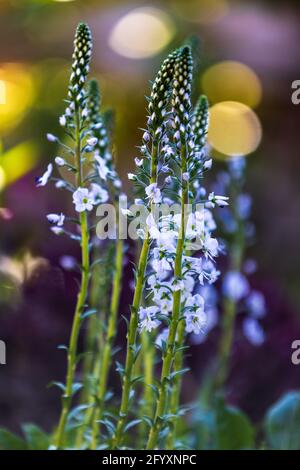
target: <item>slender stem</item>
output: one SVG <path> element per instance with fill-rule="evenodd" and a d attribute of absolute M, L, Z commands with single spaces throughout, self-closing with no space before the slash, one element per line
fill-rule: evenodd
<path fill-rule="evenodd" d="M 62 398 L 62 408 L 58 426 L 55 436 L 55 445 L 58 450 L 63 443 L 68 414 L 71 406 L 73 390 L 73 385 L 76 366 L 76 360 L 78 339 L 81 323 L 81 317 L 84 307 L 87 295 L 89 280 L 89 233 L 87 215 L 85 211 L 80 213 L 81 239 L 81 249 L 82 269 L 81 284 L 77 299 L 70 339 L 69 343 L 67 371 L 65 392 Z M 76 147 L 77 183 L 77 187 L 81 187 L 82 177 L 81 152 L 80 119 L 79 109 L 76 109 L 75 116 L 76 129 L 75 133 L 76 137 Z"/>
<path fill-rule="evenodd" d="M 153 417 L 154 400 L 153 399 L 153 391 L 150 386 L 153 384 L 154 370 L 155 347 L 152 335 L 146 332 L 142 332 L 142 356 L 144 376 L 143 387 L 143 403 L 140 415 L 141 417 L 146 416 L 152 419 Z M 146 423 L 140 427 L 141 436 L 144 436 L 146 429 Z"/>
<path fill-rule="evenodd" d="M 125 366 L 122 388 L 122 395 L 118 421 L 115 432 L 112 439 L 112 449 L 118 448 L 122 442 L 123 436 L 123 432 L 126 422 L 129 410 L 130 393 L 132 388 L 132 378 L 134 365 L 136 358 L 136 340 L 138 325 L 138 311 L 140 307 L 142 298 L 145 276 L 151 240 L 148 230 L 144 238 L 139 261 L 137 273 L 135 289 L 127 337 L 127 346 Z M 151 155 L 151 183 L 155 183 L 157 178 L 158 143 L 153 140 Z"/>
<path fill-rule="evenodd" d="M 82 272 L 81 285 L 77 300 L 68 351 L 68 360 L 66 384 L 65 392 L 62 398 L 62 410 L 55 438 L 55 444 L 56 448 L 60 448 L 62 446 L 67 419 L 71 404 L 72 398 L 72 393 L 76 364 L 76 359 L 78 339 L 81 323 L 81 315 L 83 311 L 87 294 L 89 278 L 89 251 L 88 244 L 89 236 L 86 211 L 80 214 L 81 229 L 82 233 L 81 245 L 82 251 Z"/>
<path fill-rule="evenodd" d="M 180 399 L 180 394 L 182 378 L 179 374 L 174 377 L 173 382 L 173 386 L 171 395 L 170 399 L 169 412 L 171 415 L 175 415 L 178 410 Z M 166 449 L 174 450 L 174 442 L 176 435 L 176 426 L 178 419 L 174 417 L 169 423 L 170 430 L 167 438 Z M 176 341 L 176 348 L 179 348 L 183 346 L 185 337 L 185 322 L 179 322 Z M 174 364 L 174 372 L 177 372 L 181 370 L 183 366 L 183 350 L 180 350 L 175 353 Z"/>
<path fill-rule="evenodd" d="M 164 354 L 159 390 L 156 406 L 155 418 L 151 428 L 147 445 L 147 449 L 153 449 L 156 447 L 160 431 L 163 423 L 162 418 L 165 412 L 167 397 L 168 382 L 174 357 L 176 334 L 180 318 L 181 304 L 181 290 L 176 290 L 173 295 L 173 304 L 172 315 L 166 350 Z M 179 280 L 182 276 L 182 258 L 184 250 L 185 234 L 185 211 L 188 200 L 188 184 L 182 177 L 181 181 L 182 185 L 181 208 L 181 224 L 179 238 L 177 244 L 174 271 L 174 277 Z M 183 146 L 181 152 L 182 174 L 187 171 L 186 150 L 186 146 Z"/>
<path fill-rule="evenodd" d="M 104 401 L 106 393 L 108 374 L 111 362 L 112 348 L 116 333 L 117 319 L 121 289 L 121 281 L 123 265 L 123 241 L 118 238 L 116 249 L 116 254 L 115 269 L 113 285 L 111 304 L 108 326 L 104 347 L 101 365 L 99 381 L 98 385 L 97 406 L 93 410 L 92 423 L 92 443 L 91 448 L 96 450 L 99 427 L 98 421 L 102 418 Z"/>
<path fill-rule="evenodd" d="M 87 331 L 85 341 L 85 347 L 84 349 L 86 353 L 83 360 L 82 374 L 84 385 L 80 397 L 80 403 L 85 404 L 93 401 L 88 388 L 89 376 L 93 374 L 94 367 L 99 355 L 98 352 L 102 354 L 104 343 L 104 339 L 103 324 L 106 319 L 105 314 L 109 309 L 109 296 L 111 275 L 109 274 L 113 256 L 115 247 L 112 244 L 107 247 L 107 254 L 102 265 L 98 264 L 94 266 L 90 289 L 90 308 L 98 310 L 98 315 L 91 315 L 88 319 Z M 99 247 L 95 247 L 91 256 L 91 261 L 96 260 L 99 255 Z"/>
<path fill-rule="evenodd" d="M 86 427 L 90 425 L 93 416 L 95 403 L 95 394 L 90 392 L 88 388 L 89 374 L 93 380 L 99 377 L 101 368 L 104 345 L 104 332 L 103 323 L 105 319 L 105 313 L 111 309 L 108 299 L 108 293 L 110 289 L 110 275 L 107 275 L 107 271 L 110 269 L 109 265 L 112 261 L 112 245 L 108 249 L 108 254 L 104 264 L 95 266 L 90 291 L 90 306 L 96 308 L 99 312 L 99 318 L 93 315 L 89 318 L 89 322 L 86 343 L 86 350 L 92 352 L 86 358 L 83 368 L 83 375 L 85 386 L 80 398 L 80 404 L 88 405 L 83 420 L 83 425 L 79 427 L 76 435 L 75 448 L 81 448 Z"/>
<path fill-rule="evenodd" d="M 144 277 L 148 258 L 150 243 L 149 233 L 148 232 L 144 240 L 140 256 L 137 274 L 136 284 L 130 319 L 127 343 L 127 347 L 126 360 L 123 380 L 121 404 L 119 414 L 119 418 L 114 436 L 112 440 L 112 450 L 119 446 L 122 440 L 124 427 L 128 413 L 130 394 L 132 386 L 131 382 L 132 380 L 132 373 L 136 355 L 135 352 L 136 339 L 138 324 L 138 312 L 141 302 L 144 283 Z"/>

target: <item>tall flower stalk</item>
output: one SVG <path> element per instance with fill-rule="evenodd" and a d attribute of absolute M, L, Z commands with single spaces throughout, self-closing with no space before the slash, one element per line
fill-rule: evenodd
<path fill-rule="evenodd" d="M 175 64 L 172 101 L 174 116 L 174 122 L 175 138 L 177 146 L 180 150 L 181 188 L 181 205 L 180 228 L 176 251 L 174 266 L 174 278 L 179 281 L 182 279 L 182 269 L 183 271 L 182 259 L 184 251 L 185 234 L 186 211 L 189 195 L 189 185 L 187 176 L 189 148 L 189 134 L 191 105 L 190 96 L 191 92 L 192 70 L 192 57 L 190 48 L 186 47 L 181 50 Z M 148 439 L 147 449 L 152 449 L 156 447 L 160 430 L 163 422 L 162 418 L 165 412 L 167 399 L 168 382 L 170 375 L 175 352 L 175 342 L 178 325 L 180 320 L 181 306 L 181 290 L 179 289 L 173 293 L 173 305 L 172 314 L 167 343 L 167 347 L 163 357 L 162 369 L 158 396 L 155 415 Z"/>
<path fill-rule="evenodd" d="M 104 401 L 107 390 L 107 383 L 117 325 L 117 319 L 121 290 L 121 283 L 123 267 L 123 240 L 119 238 L 117 222 L 115 229 L 116 239 L 113 256 L 108 258 L 108 262 L 113 264 L 113 270 L 108 263 L 104 268 L 112 272 L 108 279 L 112 278 L 112 293 L 108 305 L 108 312 L 98 312 L 99 318 L 89 317 L 88 344 L 93 345 L 93 340 L 98 338 L 96 352 L 94 349 L 94 361 L 88 361 L 84 371 L 86 375 L 86 391 L 88 406 L 83 424 L 79 429 L 76 442 L 79 448 L 82 444 L 84 432 L 88 426 L 92 424 L 92 448 L 96 448 L 99 424 L 103 411 Z M 87 104 L 89 126 L 92 134 L 97 141 L 94 150 L 97 158 L 102 159 L 108 170 L 106 183 L 107 194 L 116 210 L 116 220 L 118 220 L 118 198 L 120 194 L 121 183 L 116 172 L 110 149 L 108 133 L 103 117 L 100 112 L 100 95 L 98 83 L 92 79 L 89 84 L 89 90 Z M 100 292 L 101 296 L 107 296 L 111 285 L 105 284 L 106 292 Z M 89 379 L 93 380 L 89 389 Z M 100 330 L 96 324 L 100 325 Z M 107 324 L 103 325 L 106 320 Z"/>
<path fill-rule="evenodd" d="M 151 207 L 153 201 L 158 194 L 157 181 L 158 160 L 165 131 L 165 119 L 171 83 L 173 76 L 173 71 L 176 55 L 176 53 L 172 53 L 163 63 L 153 84 L 148 104 L 148 114 L 147 129 L 144 133 L 143 138 L 143 144 L 141 149 L 142 159 L 138 163 L 139 175 L 133 179 L 140 181 L 146 192 L 143 198 L 148 197 L 147 205 Z M 115 432 L 112 439 L 112 448 L 117 448 L 121 445 L 123 438 L 123 433 L 129 413 L 129 407 L 130 393 L 132 389 L 133 371 L 135 361 L 137 357 L 138 351 L 136 340 L 138 325 L 138 312 L 141 304 L 147 264 L 151 240 L 148 229 L 144 237 L 137 269 L 135 283 L 135 288 L 127 337 L 127 346 L 125 367 L 123 375 L 122 394 L 119 416 Z"/>
<path fill-rule="evenodd" d="M 82 320 L 82 316 L 85 306 L 88 291 L 90 262 L 89 255 L 89 230 L 87 213 L 84 206 L 88 203 L 88 197 L 83 189 L 84 184 L 83 167 L 85 132 L 85 94 L 84 87 L 89 69 L 89 64 L 91 55 L 92 43 L 91 33 L 87 25 L 83 24 L 79 24 L 75 36 L 72 69 L 68 94 L 69 100 L 69 104 L 65 114 L 61 119 L 61 124 L 66 126 L 67 129 L 74 141 L 74 148 L 71 152 L 74 157 L 74 169 L 77 190 L 73 194 L 73 201 L 79 202 L 75 194 L 83 196 L 80 201 L 81 207 L 79 219 L 81 236 L 81 283 L 76 305 L 68 350 L 68 358 L 66 382 L 64 393 L 62 399 L 62 408 L 58 426 L 55 435 L 54 441 L 56 448 L 60 448 L 63 444 L 65 431 L 68 415 L 71 405 L 72 397 L 74 393 L 74 378 L 76 365 L 76 361 L 78 337 Z"/>
<path fill-rule="evenodd" d="M 181 385 L 182 377 L 180 373 L 183 367 L 184 347 L 184 341 L 186 336 L 185 325 L 184 321 L 180 321 L 178 326 L 178 330 L 175 347 L 176 351 L 174 361 L 174 374 L 173 385 L 170 400 L 169 411 L 170 415 L 175 417 L 170 419 L 169 424 L 170 430 L 167 439 L 167 449 L 173 449 L 176 436 L 176 425 L 179 406 Z M 199 98 L 193 111 L 191 122 L 192 130 L 194 138 L 195 150 L 200 156 L 200 158 L 198 157 L 202 164 L 202 168 L 199 169 L 199 179 L 202 178 L 205 170 L 204 165 L 206 155 L 205 154 L 206 137 L 208 129 L 209 121 L 208 101 L 206 96 L 202 95 Z M 197 192 L 190 190 L 190 202 L 195 204 L 197 197 Z M 187 256 L 191 253 L 186 249 L 185 253 Z"/>

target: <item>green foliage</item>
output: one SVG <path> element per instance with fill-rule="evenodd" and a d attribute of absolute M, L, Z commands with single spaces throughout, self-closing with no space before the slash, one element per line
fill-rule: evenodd
<path fill-rule="evenodd" d="M 24 434 L 27 445 L 28 450 L 46 450 L 49 448 L 50 442 L 49 436 L 42 430 L 36 425 L 31 423 L 27 423 L 22 425 L 23 434 Z"/>
<path fill-rule="evenodd" d="M 28 448 L 27 444 L 24 439 L 23 439 L 7 430 L 3 428 L 0 428 L 0 450 L 27 450 Z"/>
<path fill-rule="evenodd" d="M 36 425 L 31 423 L 27 423 L 22 425 L 22 429 L 24 438 L 16 435 L 4 428 L 0 428 L 0 450 L 48 450 L 50 443 L 50 437 L 42 430 Z"/>
<path fill-rule="evenodd" d="M 254 429 L 246 415 L 239 409 L 232 406 L 226 405 L 222 399 L 217 399 L 215 408 L 200 408 L 195 419 L 195 428 L 196 440 L 193 446 L 200 450 L 233 450 L 250 449 L 254 447 Z"/>
<path fill-rule="evenodd" d="M 265 422 L 265 426 L 267 441 L 271 448 L 278 450 L 300 450 L 300 392 L 289 392 L 277 401 L 269 410 L 266 415 Z"/>

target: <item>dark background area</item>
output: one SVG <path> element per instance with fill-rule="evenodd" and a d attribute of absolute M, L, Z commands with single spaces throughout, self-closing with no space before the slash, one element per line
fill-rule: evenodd
<path fill-rule="evenodd" d="M 74 30 L 78 21 L 87 21 L 92 28 L 94 39 L 92 75 L 100 79 L 104 108 L 113 108 L 116 113 L 115 137 L 118 169 L 128 190 L 127 173 L 131 168 L 141 136 L 139 129 L 145 122 L 145 96 L 149 90 L 149 83 L 164 56 L 192 33 L 201 38 L 201 53 L 198 92 L 203 90 L 203 76 L 210 67 L 225 60 L 235 61 L 247 65 L 258 79 L 263 94 L 253 108 L 262 125 L 262 141 L 257 150 L 249 155 L 247 189 L 253 196 L 253 219 L 257 229 L 256 243 L 247 254 L 258 261 L 259 270 L 250 280 L 252 286 L 263 291 L 266 297 L 268 314 L 264 320 L 267 341 L 258 349 L 247 343 L 237 329 L 228 394 L 230 401 L 237 403 L 258 422 L 267 408 L 285 390 L 300 387 L 300 366 L 291 365 L 291 341 L 300 338 L 299 315 L 300 288 L 299 281 L 300 186 L 299 182 L 300 162 L 299 139 L 300 106 L 291 103 L 291 83 L 300 78 L 300 19 L 299 2 L 277 1 L 225 1 L 183 0 L 147 2 L 75 0 L 66 2 L 50 0 L 0 0 L 0 82 L 6 87 L 7 101 L 0 105 L 0 270 L 0 338 L 7 344 L 7 364 L 0 367 L 0 425 L 18 430 L 21 422 L 35 421 L 49 430 L 56 421 L 59 408 L 59 392 L 55 389 L 45 389 L 50 380 L 62 380 L 65 369 L 64 352 L 57 350 L 57 345 L 67 342 L 76 294 L 75 274 L 62 269 L 59 262 L 63 255 L 78 256 L 77 246 L 67 239 L 55 237 L 49 230 L 45 214 L 68 209 L 71 205 L 67 198 L 50 186 L 36 189 L 34 181 L 57 151 L 45 138 L 47 132 L 62 134 L 57 120 L 64 108 Z M 162 35 L 147 38 L 147 31 L 134 39 L 147 49 L 149 45 L 157 44 L 157 50 L 147 57 L 140 49 L 138 58 L 128 58 L 128 50 L 116 49 L 112 42 L 112 33 L 118 21 L 137 7 L 154 8 L 165 24 L 166 40 L 164 44 Z M 185 400 L 196 399 L 203 370 L 209 365 L 214 353 L 217 331 L 213 331 L 205 343 L 193 347 L 190 362 L 193 372 L 186 380 L 183 392 Z M 129 265 L 126 269 L 126 284 L 121 305 L 129 305 L 131 271 Z M 251 79 L 237 96 L 248 105 L 247 87 L 252 87 Z M 226 91 L 226 80 L 220 85 L 220 101 L 231 98 Z M 119 342 L 125 341 L 125 327 L 120 323 Z M 216 159 L 215 172 L 224 165 L 220 159 Z M 124 31 L 127 46 L 129 32 Z"/>

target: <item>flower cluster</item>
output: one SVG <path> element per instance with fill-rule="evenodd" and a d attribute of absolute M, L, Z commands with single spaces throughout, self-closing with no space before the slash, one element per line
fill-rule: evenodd
<path fill-rule="evenodd" d="M 105 117 L 100 111 L 100 94 L 97 82 L 93 80 L 86 86 L 92 49 L 91 33 L 88 26 L 84 24 L 79 24 L 76 31 L 71 75 L 68 90 L 68 106 L 59 121 L 65 132 L 65 137 L 63 141 L 51 134 L 47 134 L 47 139 L 51 142 L 60 144 L 60 154 L 55 157 L 54 162 L 62 177 L 56 178 L 52 176 L 54 165 L 50 162 L 45 172 L 37 181 L 37 187 L 45 186 L 50 179 L 54 180 L 56 188 L 65 188 L 72 196 L 72 201 L 77 218 L 66 216 L 62 213 L 49 213 L 46 218 L 51 225 L 51 230 L 58 235 L 65 233 L 81 244 L 81 281 L 74 316 L 68 351 L 68 363 L 63 405 L 55 440 L 55 447 L 59 448 L 63 442 L 66 425 L 74 391 L 74 379 L 77 360 L 77 342 L 82 321 L 85 316 L 85 310 L 89 304 L 89 289 L 91 274 L 91 259 L 94 253 L 95 240 L 91 240 L 92 218 L 92 212 L 94 207 L 109 200 L 115 201 L 116 193 L 120 189 L 121 184 L 113 164 L 109 134 Z M 122 265 L 122 243 L 118 248 L 118 261 L 117 274 L 121 277 Z M 114 309 L 111 309 L 113 318 L 116 317 L 118 302 L 114 300 Z M 65 228 L 67 222 L 73 229 Z M 100 261 L 93 259 L 93 263 Z"/>
<path fill-rule="evenodd" d="M 211 160 L 204 151 L 208 120 L 208 106 L 206 98 L 202 97 L 193 111 L 191 106 L 192 60 L 190 47 L 184 47 L 176 53 L 171 101 L 172 107 L 168 117 L 171 126 L 166 125 L 166 133 L 164 137 L 163 158 L 162 166 L 169 175 L 170 181 L 160 189 L 154 183 L 146 188 L 146 197 L 158 204 L 167 201 L 170 208 L 181 196 L 186 187 L 191 184 L 194 191 L 190 190 L 185 204 L 195 208 L 199 202 L 198 208 L 185 214 L 184 252 L 181 260 L 183 273 L 179 279 L 175 274 L 176 249 L 182 233 L 182 213 L 179 205 L 175 213 L 156 217 L 151 213 L 146 221 L 152 242 L 151 255 L 151 268 L 147 281 L 147 289 L 151 298 L 151 306 L 139 310 L 139 325 L 141 330 L 151 331 L 162 326 L 162 330 L 158 337 L 156 344 L 160 344 L 162 337 L 167 338 L 168 330 L 162 324 L 169 324 L 173 310 L 174 292 L 181 291 L 181 312 L 185 320 L 186 333 L 204 333 L 207 320 L 204 297 L 199 292 L 205 284 L 211 285 L 216 281 L 220 273 L 216 268 L 214 260 L 219 251 L 218 240 L 211 235 L 216 228 L 211 209 L 222 201 L 225 205 L 228 198 L 211 194 L 206 199 L 206 191 L 200 186 L 199 182 L 208 166 L 203 168 L 204 162 Z M 186 155 L 184 169 L 182 155 L 183 150 Z"/>

